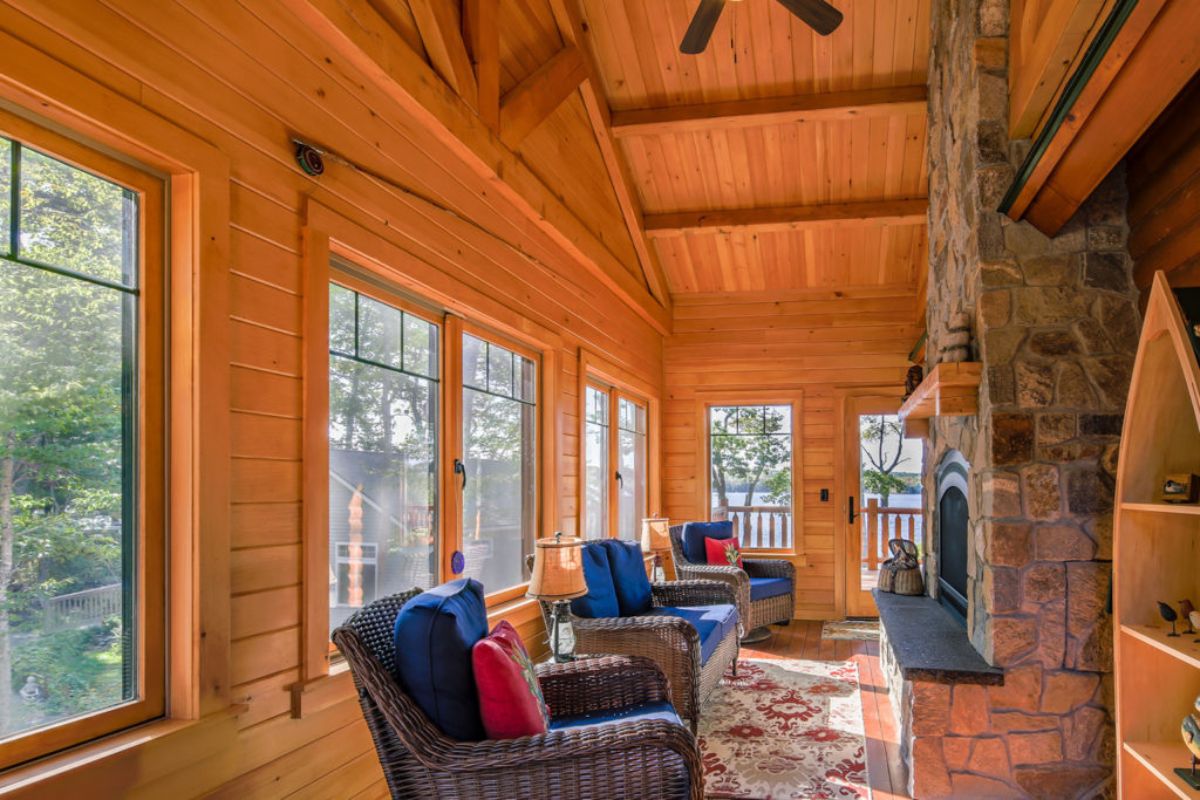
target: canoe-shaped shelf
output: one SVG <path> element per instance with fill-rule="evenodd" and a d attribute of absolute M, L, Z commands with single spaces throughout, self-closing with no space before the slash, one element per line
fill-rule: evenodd
<path fill-rule="evenodd" d="M 978 413 L 978 389 L 981 379 L 982 365 L 977 362 L 958 362 L 954 363 L 939 363 L 925 378 L 909 398 L 904 402 L 899 411 L 899 416 L 907 422 L 928 419 L 939 416 L 971 416 Z"/>

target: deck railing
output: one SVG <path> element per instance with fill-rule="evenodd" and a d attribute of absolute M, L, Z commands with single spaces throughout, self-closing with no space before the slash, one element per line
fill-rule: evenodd
<path fill-rule="evenodd" d="M 878 498 L 870 498 L 861 513 L 863 550 L 862 555 L 863 568 L 870 570 L 877 570 L 882 561 L 891 557 L 886 544 L 890 539 L 901 538 L 921 546 L 921 537 L 923 517 L 921 508 L 901 508 L 880 506 Z"/>
<path fill-rule="evenodd" d="M 122 585 L 118 583 L 84 590 L 45 599 L 43 603 L 43 633 L 74 628 L 83 628 L 101 624 L 108 617 L 122 614 Z"/>
<path fill-rule="evenodd" d="M 792 506 L 770 505 L 730 506 L 715 508 L 713 520 L 731 520 L 742 547 L 752 549 L 789 549 L 792 543 Z"/>

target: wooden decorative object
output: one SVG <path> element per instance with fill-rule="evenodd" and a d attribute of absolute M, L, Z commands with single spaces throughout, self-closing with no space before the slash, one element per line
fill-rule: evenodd
<path fill-rule="evenodd" d="M 1176 473 L 1166 475 L 1163 480 L 1159 498 L 1162 502 L 1173 503 L 1196 503 L 1200 498 L 1200 477 L 1192 473 Z"/>
<path fill-rule="evenodd" d="M 1163 502 L 1161 493 L 1164 476 L 1200 473 L 1200 369 L 1183 316 L 1162 272 L 1154 275 L 1129 392 L 1117 474 L 1113 553 L 1114 660 L 1118 782 L 1121 797 L 1195 797 L 1189 783 L 1176 769 L 1190 770 L 1192 752 L 1180 738 L 1180 711 L 1189 707 L 1200 692 L 1200 645 L 1193 636 L 1170 636 L 1172 623 L 1164 619 L 1181 616 L 1172 608 L 1160 609 L 1155 601 L 1174 602 L 1200 594 L 1200 506 Z"/>
<path fill-rule="evenodd" d="M 969 416 L 978 413 L 978 388 L 981 378 L 982 365 L 977 362 L 939 363 L 925 378 L 910 397 L 903 404 L 898 413 L 904 421 L 926 419 L 937 416 Z"/>

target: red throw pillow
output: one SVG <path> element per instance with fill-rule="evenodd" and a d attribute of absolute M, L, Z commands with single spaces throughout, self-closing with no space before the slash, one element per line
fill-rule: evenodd
<path fill-rule="evenodd" d="M 489 739 L 506 739 L 546 733 L 549 721 L 548 711 L 532 663 L 518 634 L 507 621 L 500 621 L 490 634 L 476 643 L 472 650 L 473 667 L 483 726 Z"/>
<path fill-rule="evenodd" d="M 737 566 L 740 570 L 743 566 L 739 542 L 737 537 L 718 539 L 710 537 L 705 537 L 707 563 L 711 565 Z"/>

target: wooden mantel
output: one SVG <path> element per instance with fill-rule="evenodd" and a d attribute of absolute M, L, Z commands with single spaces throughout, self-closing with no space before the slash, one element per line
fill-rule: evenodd
<path fill-rule="evenodd" d="M 924 379 L 914 392 L 902 405 L 898 413 L 906 423 L 916 420 L 925 420 L 938 416 L 968 416 L 976 414 L 978 409 L 978 387 L 981 379 L 982 367 L 980 362 L 939 363 Z"/>

